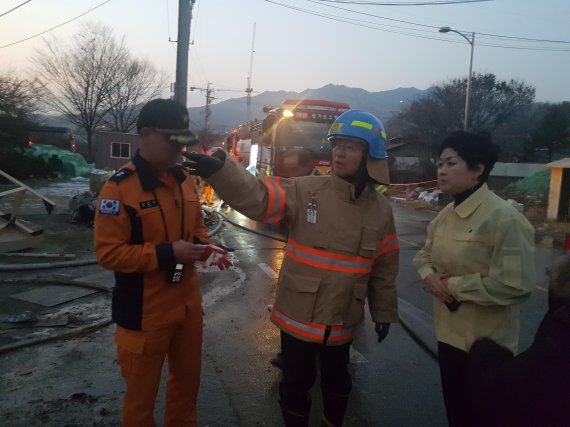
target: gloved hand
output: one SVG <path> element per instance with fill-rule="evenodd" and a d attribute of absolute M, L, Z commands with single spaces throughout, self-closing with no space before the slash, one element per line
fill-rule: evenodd
<path fill-rule="evenodd" d="M 378 338 L 378 343 L 380 343 L 385 339 L 388 334 L 390 327 L 390 323 L 376 323 L 375 326 L 375 330 L 377 334 Z"/>
<path fill-rule="evenodd" d="M 189 171 L 193 175 L 197 175 L 201 177 L 208 178 L 220 169 L 221 169 L 225 161 L 217 157 L 195 153 L 182 152 L 182 155 L 190 161 L 182 163 Z"/>
<path fill-rule="evenodd" d="M 227 251 L 222 249 L 217 246 L 209 244 L 210 245 L 205 245 L 204 251 L 199 259 L 202 263 L 202 268 L 208 268 L 212 266 L 217 266 L 221 270 L 227 269 L 232 266 L 232 264 L 227 257 Z"/>

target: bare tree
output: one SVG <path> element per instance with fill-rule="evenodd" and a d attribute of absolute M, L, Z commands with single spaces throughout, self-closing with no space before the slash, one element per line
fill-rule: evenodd
<path fill-rule="evenodd" d="M 433 150 L 434 154 L 442 138 L 453 130 L 462 129 L 467 77 L 452 79 L 429 89 L 425 97 L 415 101 L 406 110 L 395 114 L 387 124 L 391 134 L 427 144 Z M 492 132 L 514 114 L 530 105 L 535 97 L 535 88 L 517 80 L 503 81 L 498 80 L 494 74 L 475 74 L 472 79 L 471 105 L 469 122 L 471 130 L 478 131 Z"/>
<path fill-rule="evenodd" d="M 20 78 L 16 76 L 14 71 L 8 71 L 0 75 L 0 152 L 5 153 L 16 147 L 22 147 L 27 143 L 29 127 L 34 125 L 33 121 L 40 108 L 40 103 L 43 93 L 42 87 L 37 80 L 29 80 Z"/>
<path fill-rule="evenodd" d="M 527 145 L 528 156 L 531 157 L 533 152 L 540 149 L 545 150 L 549 161 L 555 160 L 558 156 L 562 157 L 563 153 L 570 152 L 570 102 L 566 101 L 561 103 L 548 105 L 544 116 L 533 131 Z"/>
<path fill-rule="evenodd" d="M 499 125 L 503 123 L 516 112 L 529 106 L 533 101 L 535 97 L 535 88 L 526 84 L 521 81 L 513 79 L 506 81 L 497 80 L 495 74 L 478 74 L 475 76 L 476 84 L 472 82 L 473 88 L 472 99 L 471 103 L 472 107 L 470 120 L 471 126 L 474 130 L 493 132 Z M 461 80 L 457 80 L 458 85 L 464 84 Z"/>
<path fill-rule="evenodd" d="M 47 101 L 48 105 L 65 116 L 70 121 L 86 131 L 88 144 L 88 161 L 93 160 L 92 139 L 95 130 L 108 108 L 107 103 L 119 71 L 130 58 L 123 41 L 117 41 L 111 28 L 102 24 L 87 23 L 72 38 L 72 42 L 67 45 L 56 40 L 46 41 L 44 50 L 37 50 L 33 59 L 39 77 L 49 94 Z"/>
<path fill-rule="evenodd" d="M 130 132 L 135 128 L 137 116 L 141 106 L 150 100 L 159 96 L 162 91 L 166 88 L 167 82 L 165 77 L 158 74 L 157 70 L 149 61 L 142 59 L 130 59 L 126 62 L 122 63 L 116 75 L 116 80 L 112 86 L 107 99 L 104 104 L 107 112 L 103 117 L 103 122 L 115 131 L 122 132 Z"/>
<path fill-rule="evenodd" d="M 40 109 L 40 103 L 43 93 L 41 84 L 35 79 L 23 79 L 15 76 L 15 73 L 12 69 L 0 75 L 0 116 L 6 116 L 30 119 L 34 117 Z"/>

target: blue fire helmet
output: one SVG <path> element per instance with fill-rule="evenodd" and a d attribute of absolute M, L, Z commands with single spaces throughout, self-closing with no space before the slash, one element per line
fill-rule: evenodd
<path fill-rule="evenodd" d="M 359 140 L 364 142 L 368 145 L 367 168 L 368 174 L 377 181 L 384 184 L 389 184 L 389 175 L 388 171 L 386 141 L 387 139 L 385 130 L 380 120 L 370 113 L 360 110 L 349 110 L 338 117 L 331 127 L 327 136 L 329 141 L 339 138 L 346 138 Z"/>

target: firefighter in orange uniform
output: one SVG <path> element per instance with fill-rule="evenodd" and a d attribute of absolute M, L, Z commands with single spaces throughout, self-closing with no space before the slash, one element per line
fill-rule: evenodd
<path fill-rule="evenodd" d="M 289 179 L 269 176 L 258 180 L 220 151 L 212 156 L 186 154 L 196 174 L 203 176 L 229 205 L 252 219 L 275 223 L 285 220 L 289 230 L 284 259 L 279 276 L 276 299 L 270 319 L 281 330 L 281 347 L 283 362 L 283 378 L 279 388 L 279 399 L 286 426 L 307 426 L 311 407 L 310 390 L 316 378 L 316 357 L 320 359 L 323 405 L 322 426 L 342 426 L 352 381 L 348 371 L 349 351 L 356 326 L 363 321 L 366 297 L 380 343 L 386 336 L 390 323 L 398 321 L 395 281 L 398 269 L 399 246 L 391 208 L 385 197 L 375 191 L 374 184 L 389 184 L 385 131 L 379 120 L 368 112 L 351 110 L 339 116 L 330 129 L 328 137 L 333 149 L 333 170 L 330 176 L 308 176 Z"/>
<path fill-rule="evenodd" d="M 156 395 L 159 387 L 162 368 L 167 356 L 169 371 L 164 426 L 197 426 L 196 404 L 200 380 L 202 333 L 202 314 L 200 289 L 194 262 L 203 259 L 213 251 L 204 225 L 194 179 L 182 168 L 176 164 L 183 146 L 197 142 L 188 128 L 188 115 L 185 108 L 170 100 L 155 99 L 141 109 L 137 124 L 140 140 L 140 148 L 131 162 L 117 172 L 104 186 L 100 193 L 95 223 L 95 246 L 97 258 L 102 266 L 115 272 L 116 285 L 113 292 L 112 316 L 117 325 L 115 340 L 117 347 L 118 361 L 126 386 L 122 422 L 123 427 L 155 426 L 153 415 Z M 223 269 L 225 254 L 221 253 L 219 267 Z"/>

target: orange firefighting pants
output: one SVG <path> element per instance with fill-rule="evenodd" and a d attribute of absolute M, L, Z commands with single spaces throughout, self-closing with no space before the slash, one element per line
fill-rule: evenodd
<path fill-rule="evenodd" d="M 154 410 L 156 396 L 159 388 L 161 373 L 165 358 L 168 360 L 168 374 L 164 420 L 164 427 L 197 426 L 197 399 L 200 382 L 202 335 L 202 312 L 198 309 L 199 313 L 188 313 L 185 320 L 170 327 L 152 331 L 133 331 L 117 326 L 115 341 L 117 345 L 118 361 L 127 389 L 124 399 L 122 427 L 155 427 Z"/>

